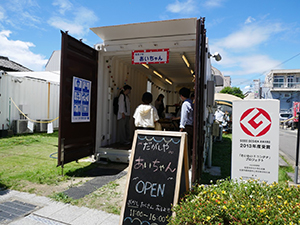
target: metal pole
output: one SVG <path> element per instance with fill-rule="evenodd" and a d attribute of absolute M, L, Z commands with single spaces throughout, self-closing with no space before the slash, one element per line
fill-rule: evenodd
<path fill-rule="evenodd" d="M 299 118 L 300 112 L 297 112 L 298 118 L 298 124 L 297 139 L 296 154 L 296 161 L 295 172 L 295 176 L 294 181 L 296 185 L 298 182 L 298 171 L 299 155 L 299 146 L 300 136 L 299 132 L 300 128 L 300 123 Z"/>

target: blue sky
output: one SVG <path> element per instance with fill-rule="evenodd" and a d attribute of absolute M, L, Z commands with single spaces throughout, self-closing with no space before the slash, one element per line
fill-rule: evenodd
<path fill-rule="evenodd" d="M 211 52 L 219 52 L 222 56 L 222 60 L 218 62 L 213 61 L 213 65 L 225 75 L 231 76 L 232 86 L 240 86 L 245 92 L 252 83 L 253 78 L 263 80 L 266 73 L 272 69 L 300 69 L 300 0 L 281 1 L 267 0 L 161 0 L 144 1 L 130 0 L 84 0 L 0 0 L 0 55 L 5 56 L 35 71 L 42 71 L 53 51 L 60 49 L 61 35 L 59 30 L 68 30 L 69 34 L 91 46 L 102 41 L 89 28 L 94 27 L 163 20 L 196 17 L 205 17 L 207 33 Z"/>

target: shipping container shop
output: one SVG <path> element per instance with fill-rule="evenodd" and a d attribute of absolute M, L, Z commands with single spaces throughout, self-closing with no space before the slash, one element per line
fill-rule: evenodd
<path fill-rule="evenodd" d="M 59 156 L 58 166 L 78 158 L 93 154 L 103 157 L 111 157 L 117 161 L 128 162 L 128 155 L 131 145 L 127 148 L 118 147 L 117 117 L 113 112 L 113 99 L 118 96 L 122 87 L 127 84 L 132 87 L 130 96 L 131 108 L 130 129 L 131 141 L 134 134 L 135 126 L 132 116 L 137 106 L 142 103 L 141 99 L 144 92 L 151 92 L 153 96 L 153 105 L 159 94 L 164 94 L 165 118 L 161 123 L 164 130 L 178 131 L 178 127 L 169 119 L 176 114 L 180 100 L 178 92 L 182 87 L 186 87 L 195 93 L 196 129 L 197 137 L 193 144 L 201 151 L 201 157 L 210 147 L 210 134 L 209 127 L 212 122 L 213 107 L 214 101 L 214 80 L 211 70 L 210 57 L 203 19 L 191 18 L 183 19 L 100 27 L 90 28 L 99 38 L 99 43 L 94 45 L 93 49 L 62 31 L 61 80 L 60 118 Z M 72 93 L 75 89 L 74 82 L 79 80 L 90 85 L 89 93 L 91 97 L 88 104 L 90 111 L 77 121 L 72 113 L 73 108 L 71 102 L 75 102 Z M 124 154 L 117 151 L 125 148 Z"/>

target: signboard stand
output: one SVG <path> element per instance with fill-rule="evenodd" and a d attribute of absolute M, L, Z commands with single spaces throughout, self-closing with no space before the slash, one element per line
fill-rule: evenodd
<path fill-rule="evenodd" d="M 151 130 L 136 130 L 134 137 L 128 175 L 123 204 L 119 223 L 120 225 L 133 224 L 154 224 L 161 225 L 169 223 L 166 218 L 172 216 L 171 207 L 177 203 L 179 199 L 179 195 L 189 190 L 187 146 L 187 134 L 183 132 L 149 131 Z"/>
<path fill-rule="evenodd" d="M 233 123 L 232 146 L 232 167 L 231 179 L 238 179 L 242 178 L 243 180 L 254 179 L 259 179 L 260 181 L 269 183 L 278 182 L 278 168 L 279 146 L 279 100 L 253 100 L 233 101 Z"/>

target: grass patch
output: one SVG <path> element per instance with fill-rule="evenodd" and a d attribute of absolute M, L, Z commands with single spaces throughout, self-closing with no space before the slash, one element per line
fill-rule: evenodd
<path fill-rule="evenodd" d="M 62 172 L 61 167 L 57 167 L 57 160 L 49 156 L 58 151 L 58 132 L 54 132 L 53 134 L 47 134 L 43 133 L 23 135 L 5 138 L 0 139 L 0 187 L 18 190 L 23 190 L 22 181 L 26 181 L 37 184 L 55 185 L 68 180 L 75 176 L 83 176 L 84 172 L 94 166 L 87 162 L 82 162 L 78 163 L 74 162 L 69 163 L 64 166 L 64 176 L 61 176 Z"/>
<path fill-rule="evenodd" d="M 288 181 L 292 181 L 291 177 L 288 176 L 288 173 L 293 173 L 294 171 L 293 167 L 282 157 L 281 158 L 289 165 L 286 167 L 283 166 L 282 168 L 280 165 L 279 170 L 278 178 L 280 184 L 280 182 Z"/>
<path fill-rule="evenodd" d="M 222 136 L 223 141 L 221 142 L 215 142 L 213 143 L 212 154 L 212 166 L 219 167 L 220 167 L 221 171 L 221 176 L 214 176 L 204 172 L 202 173 L 200 183 L 203 184 L 211 184 L 211 182 L 215 183 L 216 181 L 220 179 L 224 179 L 230 177 L 231 173 L 231 150 L 232 134 L 223 134 L 223 138 Z"/>
<path fill-rule="evenodd" d="M 123 187 L 119 187 L 119 185 L 116 181 L 112 181 L 100 188 L 94 192 L 88 195 L 83 198 L 78 200 L 77 205 L 80 206 L 85 206 L 85 207 L 97 209 L 105 211 L 109 213 L 111 213 L 119 215 L 120 213 L 123 200 L 123 196 L 121 195 L 120 188 L 125 188 Z M 73 201 L 72 204 L 74 204 Z"/>
<path fill-rule="evenodd" d="M 98 166 L 89 162 L 72 162 L 65 165 L 64 170 L 64 176 L 61 176 L 62 171 L 60 167 L 57 167 L 57 159 L 50 156 L 55 156 L 58 149 L 58 132 L 51 134 L 47 134 L 43 133 L 23 135 L 0 139 L 0 189 L 8 188 L 37 194 L 44 193 L 43 189 L 51 189 L 51 193 L 46 194 L 54 200 L 70 204 L 92 208 L 101 210 L 119 215 L 122 207 L 124 186 L 120 187 L 117 181 L 111 182 L 81 199 L 75 200 L 69 197 L 62 192 L 70 187 L 82 184 L 84 179 L 76 179 L 86 177 L 86 172 Z M 206 184 L 217 183 L 218 180 L 229 178 L 231 173 L 231 142 L 232 138 L 231 134 L 223 134 L 223 142 L 215 142 L 213 145 L 212 166 L 221 167 L 221 176 L 213 176 L 208 173 L 202 173 L 200 184 Z M 293 172 L 292 166 L 279 168 L 279 183 L 291 179 L 287 176 L 286 172 Z M 66 185 L 62 191 L 53 187 L 60 187 Z"/>
<path fill-rule="evenodd" d="M 59 201 L 67 204 L 71 203 L 74 204 L 76 200 L 74 200 L 68 196 L 64 193 L 60 192 L 62 193 L 56 193 L 49 197 L 56 201 Z"/>

